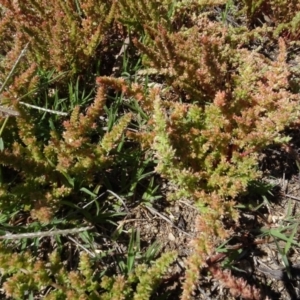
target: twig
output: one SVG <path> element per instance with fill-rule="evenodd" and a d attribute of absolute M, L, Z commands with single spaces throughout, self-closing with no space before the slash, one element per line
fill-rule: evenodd
<path fill-rule="evenodd" d="M 33 105 L 20 101 L 19 102 L 19 103 L 27 107 L 35 109 L 42 111 L 47 112 L 58 115 L 67 116 L 68 116 L 68 113 L 58 111 L 44 108 L 37 106 Z"/>
<path fill-rule="evenodd" d="M 2 93 L 16 68 L 19 62 L 24 55 L 27 50 L 29 43 L 27 43 L 24 48 L 21 52 L 14 64 L 8 75 L 3 83 L 1 81 L 0 93 Z M 69 114 L 67 113 L 66 113 L 49 109 L 43 108 L 33 105 L 20 101 L 19 102 L 19 103 L 30 108 L 32 108 L 46 112 L 52 113 L 58 115 L 66 116 Z M 13 109 L 1 106 L 0 107 L 0 112 L 4 113 L 5 115 L 12 116 L 19 116 L 20 114 L 19 112 Z"/>
<path fill-rule="evenodd" d="M 14 116 L 16 117 L 20 115 L 21 114 L 17 111 L 13 109 L 6 107 L 0 106 L 0 112 L 1 112 L 5 115 L 10 116 Z"/>
<path fill-rule="evenodd" d="M 93 228 L 92 226 L 88 226 L 88 227 L 75 228 L 71 229 L 58 230 L 39 232 L 26 233 L 16 234 L 10 234 L 10 233 L 3 236 L 0 236 L 0 239 L 4 240 L 8 240 L 28 238 L 44 237 L 48 236 L 61 235 L 72 234 L 81 232 L 92 229 Z"/>
<path fill-rule="evenodd" d="M 300 198 L 287 194 L 285 194 L 285 196 L 291 198 L 292 199 L 300 202 Z"/>
<path fill-rule="evenodd" d="M 95 258 L 97 256 L 85 247 L 77 242 L 76 240 L 71 237 L 66 237 L 73 242 L 79 247 L 81 248 L 88 253 L 91 257 Z"/>
<path fill-rule="evenodd" d="M 44 108 L 26 103 L 21 101 L 19 101 L 20 104 L 30 108 L 37 109 L 37 110 L 46 112 L 58 115 L 64 116 L 68 116 L 68 113 L 58 111 Z M 11 108 L 6 107 L 2 106 L 0 106 L 0 112 L 1 112 L 9 116 L 16 116 L 14 117 L 20 116 L 20 113 L 18 111 Z"/>
<path fill-rule="evenodd" d="M 8 81 L 12 75 L 18 64 L 20 60 L 24 55 L 28 47 L 28 44 L 30 43 L 27 43 L 24 48 L 21 52 L 13 66 L 5 80 L 0 89 L 0 92 L 1 94 L 4 89 Z"/>

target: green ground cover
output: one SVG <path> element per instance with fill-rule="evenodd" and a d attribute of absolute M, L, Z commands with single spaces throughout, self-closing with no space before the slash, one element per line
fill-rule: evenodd
<path fill-rule="evenodd" d="M 269 206 L 273 185 L 266 181 L 266 168 L 262 168 L 263 154 L 270 149 L 279 149 L 291 157 L 294 165 L 298 166 L 300 162 L 290 131 L 299 129 L 300 49 L 299 45 L 300 1 L 273 0 L 246 1 L 112 0 L 34 0 L 14 1 L 0 0 L 0 84 L 1 116 L 0 127 L 0 254 L 1 294 L 4 299 L 190 299 L 199 299 L 202 290 L 198 285 L 204 277 L 213 278 L 233 296 L 248 299 L 268 299 L 262 282 L 247 282 L 246 278 L 234 276 L 235 264 L 245 247 L 272 239 L 285 243 L 278 250 L 289 275 L 289 252 L 299 246 L 297 239 L 298 221 L 291 208 L 275 229 L 263 220 L 250 229 L 245 227 L 244 212 L 260 217 Z M 145 236 L 146 228 L 155 227 L 153 219 L 160 219 L 190 237 L 179 246 L 188 247 L 181 272 L 174 269 L 180 249 L 169 249 L 164 242 Z M 179 220 L 166 213 L 182 202 L 187 203 L 195 213 L 189 222 L 189 229 L 182 229 Z M 173 237 L 166 233 L 166 240 Z M 139 226 L 146 220 L 148 225 Z M 233 238 L 239 236 L 241 243 Z"/>

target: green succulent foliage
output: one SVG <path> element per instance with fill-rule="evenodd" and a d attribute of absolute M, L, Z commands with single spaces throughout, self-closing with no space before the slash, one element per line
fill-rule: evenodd
<path fill-rule="evenodd" d="M 0 196 L 2 208 L 6 207 L 26 205 L 30 208 L 42 211 L 43 206 L 46 210 L 38 217 L 47 220 L 46 207 L 59 207 L 59 201 L 69 196 L 83 188 L 89 189 L 104 183 L 100 179 L 98 182 L 95 178 L 105 174 L 107 167 L 114 165 L 116 150 L 125 130 L 131 119 L 131 115 L 127 114 L 120 118 L 119 122 L 113 126 L 110 131 L 106 132 L 100 129 L 103 125 L 97 119 L 104 113 L 105 99 L 105 93 L 104 89 L 99 89 L 92 104 L 88 107 L 85 114 L 81 113 L 78 105 L 74 108 L 69 119 L 62 122 L 62 130 L 50 130 L 50 139 L 45 143 L 37 138 L 39 130 L 28 111 L 22 110 L 21 116 L 16 119 L 20 140 L 13 143 L 0 153 L 0 161 L 3 166 L 16 170 L 17 179 L 13 182 L 4 182 L 1 187 Z M 27 174 L 22 179 L 21 174 Z"/>
<path fill-rule="evenodd" d="M 134 269 L 129 275 L 127 279 L 122 275 L 110 277 L 104 277 L 102 281 L 101 286 L 108 291 L 104 293 L 101 299 L 105 300 L 112 299 L 125 299 L 148 300 L 154 294 L 156 290 L 159 286 L 162 281 L 163 276 L 166 272 L 171 263 L 175 260 L 177 256 L 176 252 L 168 252 L 161 255 L 161 257 L 154 261 L 150 267 L 144 264 L 137 265 Z M 136 287 L 134 289 L 132 285 Z"/>
<path fill-rule="evenodd" d="M 77 271 L 70 271 L 62 264 L 60 255 L 56 252 L 51 253 L 47 262 L 35 259 L 28 251 L 20 254 L 14 253 L 9 248 L 1 248 L 0 252 L 0 256 L 2 280 L 6 279 L 3 285 L 6 295 L 14 299 L 23 299 L 29 294 L 35 294 L 41 292 L 47 287 L 51 287 L 44 299 L 87 299 L 91 300 L 96 299 L 149 299 L 155 292 L 161 283 L 162 279 L 171 263 L 176 259 L 177 254 L 174 252 L 165 253 L 150 265 L 142 264 L 136 266 L 127 276 L 121 275 L 117 275 L 110 277 L 106 276 L 99 278 L 99 270 L 95 273 L 95 265 L 86 252 L 83 252 L 80 256 Z"/>

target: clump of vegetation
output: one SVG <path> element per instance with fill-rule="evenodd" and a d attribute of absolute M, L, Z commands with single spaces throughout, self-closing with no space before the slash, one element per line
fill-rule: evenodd
<path fill-rule="evenodd" d="M 246 193 L 250 183 L 262 177 L 258 167 L 258 155 L 267 147 L 275 144 L 289 148 L 289 139 L 284 130 L 299 123 L 299 95 L 295 79 L 291 87 L 291 71 L 288 61 L 288 47 L 297 35 L 299 4 L 271 1 L 243 1 L 242 5 L 229 1 L 150 1 L 55 1 L 51 2 L 27 0 L 22 3 L 0 0 L 0 40 L 3 45 L 0 64 L 1 94 L 2 105 L 10 105 L 2 111 L 14 110 L 16 118 L 2 118 L 0 162 L 2 173 L 0 185 L 0 208 L 4 215 L 3 224 L 14 223 L 15 218 L 22 213 L 29 218 L 23 225 L 20 232 L 25 232 L 27 228 L 38 230 L 57 224 L 67 226 L 88 222 L 95 226 L 104 220 L 115 225 L 115 220 L 136 203 L 136 195 L 147 193 L 154 202 L 158 188 L 153 187 L 154 171 L 173 187 L 167 196 L 169 200 L 191 199 L 200 213 L 194 225 L 196 234 L 191 243 L 194 250 L 187 260 L 181 299 L 190 299 L 200 275 L 199 270 L 204 267 L 234 295 L 252 299 L 261 299 L 260 291 L 208 261 L 220 242 L 229 237 L 232 231 L 223 221 L 230 220 L 237 224 L 240 216 L 236 205 L 238 196 Z M 176 257 L 175 252 L 165 253 L 150 266 L 139 264 L 126 274 L 115 274 L 111 276 L 94 275 L 94 270 L 101 272 L 84 254 L 73 270 L 64 267 L 60 256 L 55 252 L 46 258 L 39 259 L 33 254 L 39 247 L 33 247 L 33 252 L 24 252 L 21 242 L 13 252 L 7 241 L 0 250 L 2 282 L 6 295 L 18 299 L 29 293 L 33 295 L 50 286 L 51 290 L 45 299 L 149 299 L 159 287 L 163 275 Z M 276 53 L 271 60 L 253 45 L 262 41 L 271 31 L 258 23 L 263 14 L 271 18 L 275 34 L 271 36 Z M 101 192 L 109 190 L 114 194 L 126 195 L 126 202 L 120 195 L 117 202 L 108 198 L 98 202 Z M 119 56 L 124 54 L 122 78 L 114 78 L 114 71 Z M 118 44 L 127 35 L 133 38 L 128 51 Z M 120 55 L 107 57 L 110 50 L 113 54 L 122 47 Z M 228 16 L 230 15 L 238 21 L 232 27 Z M 149 180 L 147 187 L 138 185 L 145 179 Z M 158 81 L 154 87 L 147 84 L 154 80 Z M 85 217 L 74 217 L 78 212 Z"/>
<path fill-rule="evenodd" d="M 80 256 L 78 264 L 78 271 L 68 271 L 61 261 L 60 255 L 56 252 L 50 254 L 47 263 L 41 260 L 33 259 L 29 252 L 25 252 L 21 254 L 12 254 L 11 250 L 5 248 L 1 250 L 1 260 L 3 271 L 3 276 L 9 275 L 8 279 L 3 286 L 5 290 L 6 296 L 16 299 L 23 299 L 28 295 L 32 296 L 34 292 L 39 292 L 50 286 L 50 289 L 44 299 L 130 299 L 149 299 L 151 295 L 159 285 L 168 266 L 173 262 L 176 257 L 176 252 L 165 253 L 151 266 L 144 264 L 140 264 L 127 276 L 121 275 L 117 275 L 110 277 L 104 276 L 99 280 L 99 274 L 94 273 L 93 263 L 87 253 L 83 252 Z"/>
<path fill-rule="evenodd" d="M 299 27 L 300 23 L 299 22 L 300 18 L 299 11 L 300 5 L 298 1 L 257 1 L 252 1 L 244 0 L 244 9 L 246 12 L 247 19 L 250 26 L 257 26 L 258 21 L 266 21 L 268 25 L 272 25 L 275 29 L 273 29 L 274 35 L 276 38 L 280 35 L 284 36 L 288 41 L 295 40 L 298 38 Z"/>
<path fill-rule="evenodd" d="M 5 68 L 8 68 L 10 64 L 13 64 L 25 44 L 29 42 L 29 50 L 27 55 L 29 62 L 37 62 L 38 65 L 45 70 L 49 70 L 54 69 L 58 72 L 68 71 L 72 76 L 84 72 L 91 64 L 95 59 L 99 48 L 103 50 L 108 35 L 112 33 L 112 24 L 116 7 L 116 1 L 86 1 L 83 4 L 78 1 L 31 1 L 13 2 L 4 0 L 0 2 L 1 8 L 1 32 L 2 54 L 6 54 Z"/>

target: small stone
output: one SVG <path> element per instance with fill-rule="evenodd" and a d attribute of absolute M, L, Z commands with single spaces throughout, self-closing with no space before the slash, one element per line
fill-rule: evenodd
<path fill-rule="evenodd" d="M 175 236 L 170 232 L 168 235 L 168 239 L 171 241 L 175 241 Z"/>

